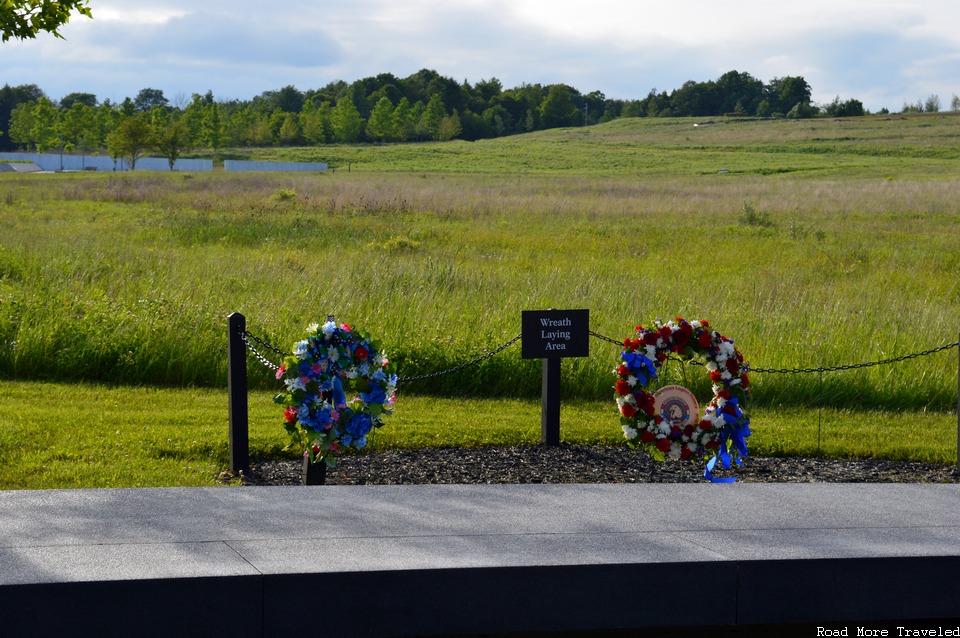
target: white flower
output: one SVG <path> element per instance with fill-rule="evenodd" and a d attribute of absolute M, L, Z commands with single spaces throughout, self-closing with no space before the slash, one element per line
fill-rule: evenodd
<path fill-rule="evenodd" d="M 664 419 L 658 426 L 660 431 L 664 435 L 669 435 L 671 431 L 670 423 Z"/>
<path fill-rule="evenodd" d="M 646 354 L 647 358 L 651 360 L 655 360 L 656 356 L 656 346 L 652 345 L 646 345 Z"/>
<path fill-rule="evenodd" d="M 301 376 L 296 378 L 289 378 L 284 381 L 285 384 L 290 391 L 305 390 L 305 385 L 303 382 Z"/>
<path fill-rule="evenodd" d="M 623 425 L 622 428 L 627 439 L 634 440 L 638 435 L 637 430 L 628 425 Z"/>
<path fill-rule="evenodd" d="M 707 361 L 706 365 L 705 363 L 705 368 L 710 372 L 712 372 L 718 369 L 717 363 L 713 361 Z"/>
<path fill-rule="evenodd" d="M 732 378 L 732 377 L 731 373 L 727 370 L 723 370 L 721 374 L 721 378 L 725 380 L 728 380 Z"/>
<path fill-rule="evenodd" d="M 694 320 L 690 322 L 691 327 L 695 329 L 701 327 L 701 324 L 699 320 Z"/>
<path fill-rule="evenodd" d="M 339 358 L 339 353 L 336 347 L 332 346 L 328 346 L 328 356 L 331 362 L 336 362 Z"/>
<path fill-rule="evenodd" d="M 627 382 L 629 386 L 633 387 L 637 384 L 637 380 L 638 381 L 636 377 L 632 375 L 631 375 L 627 378 Z"/>
<path fill-rule="evenodd" d="M 299 359 L 305 359 L 308 352 L 309 344 L 308 340 L 303 340 L 295 344 L 293 351 L 294 355 Z"/>
<path fill-rule="evenodd" d="M 322 325 L 322 330 L 324 335 L 328 338 L 336 331 L 337 327 L 334 321 L 328 321 Z"/>
<path fill-rule="evenodd" d="M 319 328 L 319 324 L 315 322 L 311 324 L 307 327 L 307 332 L 311 334 L 315 333 L 318 329 Z"/>
<path fill-rule="evenodd" d="M 672 456 L 679 457 L 681 453 L 681 449 L 682 445 L 677 441 L 672 442 L 669 454 Z"/>

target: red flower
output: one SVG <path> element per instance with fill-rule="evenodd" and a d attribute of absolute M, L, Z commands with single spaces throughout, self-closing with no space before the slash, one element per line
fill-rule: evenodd
<path fill-rule="evenodd" d="M 728 390 L 724 389 L 718 394 L 718 396 L 726 400 L 730 399 L 732 395 L 731 394 Z"/>
<path fill-rule="evenodd" d="M 286 422 L 295 422 L 297 418 L 297 409 L 291 406 L 284 409 L 284 417 Z"/>
<path fill-rule="evenodd" d="M 624 417 L 631 418 L 636 414 L 636 408 L 630 404 L 624 403 L 621 408 L 621 412 Z"/>
<path fill-rule="evenodd" d="M 631 390 L 630 385 L 626 381 L 622 380 L 618 380 L 615 385 L 615 388 L 618 395 L 623 396 L 630 394 Z"/>
<path fill-rule="evenodd" d="M 739 365 L 737 361 L 733 359 L 728 359 L 726 362 L 726 367 L 729 372 L 733 375 L 738 374 L 739 370 Z"/>
<path fill-rule="evenodd" d="M 716 382 L 718 382 L 722 380 L 721 372 L 719 370 L 715 370 L 711 372 L 710 373 L 710 377 L 711 381 Z"/>
<path fill-rule="evenodd" d="M 643 430 L 641 433 L 641 441 L 646 444 L 652 443 L 655 439 L 655 435 L 648 430 Z"/>
<path fill-rule="evenodd" d="M 655 401 L 653 395 L 645 391 L 644 391 L 637 397 L 638 407 L 641 409 L 649 416 L 653 416 L 655 411 Z"/>
<path fill-rule="evenodd" d="M 618 368 L 617 370 L 617 374 L 622 377 L 626 377 L 629 376 L 629 369 L 625 364 L 621 364 Z"/>
<path fill-rule="evenodd" d="M 673 339 L 675 344 L 674 351 L 679 351 L 686 347 L 690 340 L 690 333 L 681 329 L 673 334 Z"/>
<path fill-rule="evenodd" d="M 685 426 L 684 430 L 684 434 L 687 438 L 688 437 L 692 436 L 695 430 L 695 426 L 691 424 L 689 424 Z"/>
<path fill-rule="evenodd" d="M 680 455 L 681 460 L 685 460 L 691 456 L 693 454 L 689 447 L 685 445 L 683 445 L 681 449 L 681 457 Z"/>
<path fill-rule="evenodd" d="M 662 438 L 657 440 L 655 444 L 657 449 L 664 453 L 669 453 L 671 446 L 671 442 L 666 438 Z"/>
<path fill-rule="evenodd" d="M 362 345 L 358 345 L 354 352 L 355 359 L 362 361 L 367 359 L 369 355 L 369 351 Z"/>
<path fill-rule="evenodd" d="M 700 322 L 702 327 L 707 328 L 709 327 L 709 323 L 705 320 L 701 320 Z"/>
<path fill-rule="evenodd" d="M 648 332 L 643 335 L 643 342 L 647 345 L 656 345 L 658 337 L 658 333 L 654 332 Z"/>
<path fill-rule="evenodd" d="M 741 382 L 742 387 L 746 388 L 750 385 L 750 381 L 747 374 L 745 373 L 740 376 Z"/>
<path fill-rule="evenodd" d="M 699 423 L 699 428 L 703 431 L 709 431 L 713 429 L 713 425 L 712 421 L 706 420 L 701 420 Z"/>
<path fill-rule="evenodd" d="M 705 448 L 710 449 L 712 449 L 720 447 L 720 445 L 719 441 L 714 440 L 709 442 L 705 445 Z"/>
<path fill-rule="evenodd" d="M 699 334 L 698 340 L 701 347 L 706 348 L 710 346 L 712 342 L 712 338 L 709 332 L 704 331 Z"/>

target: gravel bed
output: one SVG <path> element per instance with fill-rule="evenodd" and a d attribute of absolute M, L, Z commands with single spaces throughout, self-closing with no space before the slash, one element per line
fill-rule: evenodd
<path fill-rule="evenodd" d="M 573 483 L 683 483 L 704 481 L 702 463 L 657 462 L 644 453 L 624 447 L 562 445 L 558 446 L 528 446 L 465 448 L 433 448 L 413 450 L 392 450 L 357 454 L 339 458 L 337 468 L 327 471 L 326 484 L 418 484 Z M 817 458 L 797 458 L 747 457 L 743 467 L 714 471 L 715 476 L 735 476 L 742 482 L 894 482 L 959 483 L 960 475 L 957 466 L 875 460 L 832 460 Z M 243 485 L 301 485 L 301 463 L 296 460 L 274 460 L 252 459 L 250 471 L 243 474 Z"/>

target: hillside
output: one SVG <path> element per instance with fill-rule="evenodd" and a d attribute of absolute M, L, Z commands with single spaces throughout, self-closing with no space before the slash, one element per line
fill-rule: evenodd
<path fill-rule="evenodd" d="M 336 170 L 472 173 L 517 173 L 627 175 L 631 174 L 680 176 L 726 174 L 804 174 L 821 177 L 839 174 L 888 177 L 906 174 L 922 176 L 952 175 L 960 152 L 960 112 L 833 119 L 788 120 L 784 119 L 624 118 L 596 126 L 548 130 L 487 140 L 374 145 L 236 149 L 224 152 L 223 157 L 291 161 L 326 161 Z"/>

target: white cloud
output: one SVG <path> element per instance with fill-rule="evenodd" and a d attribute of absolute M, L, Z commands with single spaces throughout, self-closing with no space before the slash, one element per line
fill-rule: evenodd
<path fill-rule="evenodd" d="M 36 83 L 55 99 L 72 91 L 86 91 L 115 100 L 135 95 L 141 87 L 161 88 L 168 96 L 213 90 L 218 97 L 245 99 L 292 83 L 302 89 L 318 88 L 336 79 L 351 81 L 384 72 L 404 77 L 426 67 L 458 80 L 498 77 L 507 88 L 524 83 L 567 83 L 585 92 L 599 89 L 612 98 L 641 98 L 652 88 L 671 91 L 688 80 L 707 81 L 735 68 L 766 81 L 780 75 L 803 75 L 814 89 L 816 100 L 828 101 L 836 95 L 861 99 L 868 108 L 895 107 L 937 93 L 945 104 L 960 87 L 960 5 L 951 0 L 807 0 L 802 3 L 757 3 L 752 0 L 688 0 L 683 3 L 618 0 L 461 0 L 455 3 L 432 0 L 293 0 L 275 4 L 246 0 L 93 1 L 94 19 L 76 18 L 63 30 L 66 42 L 43 36 L 35 41 L 3 44 L 4 72 L 0 80 L 11 84 Z"/>

